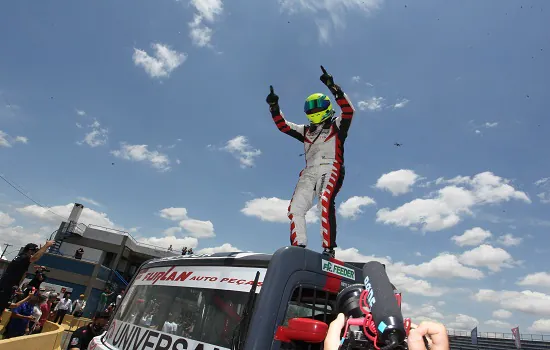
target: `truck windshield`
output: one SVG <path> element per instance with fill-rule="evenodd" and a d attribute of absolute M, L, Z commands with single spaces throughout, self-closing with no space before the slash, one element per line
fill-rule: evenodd
<path fill-rule="evenodd" d="M 246 305 L 250 288 L 255 272 L 262 269 L 248 269 L 252 278 L 248 278 L 248 270 L 243 277 L 243 270 L 238 271 L 242 278 L 232 280 L 230 276 L 225 278 L 221 268 L 208 276 L 209 281 L 199 280 L 199 274 L 187 283 L 167 283 L 152 277 L 147 284 L 147 277 L 133 283 L 116 314 L 103 340 L 116 349 L 124 350 L 145 347 L 168 349 L 230 349 L 234 329 L 238 325 L 243 309 Z M 221 284 L 220 280 L 232 281 L 234 286 Z M 211 281 L 209 288 L 202 287 Z"/>

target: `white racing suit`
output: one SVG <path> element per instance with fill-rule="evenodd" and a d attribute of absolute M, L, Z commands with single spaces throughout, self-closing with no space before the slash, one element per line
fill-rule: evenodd
<path fill-rule="evenodd" d="M 278 110 L 272 111 L 272 117 L 279 130 L 304 143 L 306 166 L 301 172 L 288 209 L 288 216 L 291 222 L 290 229 L 290 243 L 295 246 L 307 246 L 306 223 L 305 215 L 313 206 L 314 199 L 318 196 L 318 207 L 321 218 L 321 225 L 322 247 L 332 249 L 336 247 L 336 227 L 335 198 L 342 185 L 345 173 L 344 162 L 344 145 L 354 113 L 354 108 L 346 94 L 342 93 L 342 97 L 335 99 L 342 111 L 341 115 L 318 125 L 299 125 L 285 120 L 283 113 Z"/>

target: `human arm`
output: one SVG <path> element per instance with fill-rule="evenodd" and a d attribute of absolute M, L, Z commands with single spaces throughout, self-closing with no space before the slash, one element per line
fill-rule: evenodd
<path fill-rule="evenodd" d="M 269 109 L 272 116 L 273 121 L 279 130 L 284 133 L 296 139 L 301 142 L 304 142 L 304 133 L 305 125 L 301 125 L 290 122 L 285 119 L 283 114 L 280 109 L 278 101 L 279 97 L 275 94 L 272 86 L 270 86 L 270 94 L 267 96 L 266 101 L 269 105 Z"/>
<path fill-rule="evenodd" d="M 323 73 L 319 79 L 327 86 L 334 96 L 337 104 L 338 104 L 342 111 L 342 113 L 335 121 L 341 132 L 343 132 L 346 136 L 352 121 L 354 114 L 355 110 L 352 104 L 347 95 L 343 91 L 339 85 L 335 84 L 332 76 L 321 66 Z"/>
<path fill-rule="evenodd" d="M 439 323 L 426 321 L 421 323 L 418 327 L 411 327 L 407 342 L 408 344 L 409 350 L 424 350 L 426 349 L 424 337 L 428 340 L 430 350 L 448 350 L 450 349 L 447 331 L 444 325 Z"/>
<path fill-rule="evenodd" d="M 29 295 L 20 301 L 16 303 L 11 303 L 10 305 L 10 309 L 14 309 L 19 307 L 22 304 L 28 300 L 32 295 L 30 293 Z"/>
<path fill-rule="evenodd" d="M 13 312 L 12 313 L 11 317 L 13 318 L 17 318 L 29 320 L 33 320 L 34 319 L 32 315 L 24 315 L 24 312 L 28 310 L 24 307 L 23 306 L 25 305 L 21 305 L 11 311 Z"/>
<path fill-rule="evenodd" d="M 46 241 L 46 243 L 37 251 L 30 257 L 31 264 L 39 260 L 49 247 L 50 247 L 56 242 L 54 241 Z"/>

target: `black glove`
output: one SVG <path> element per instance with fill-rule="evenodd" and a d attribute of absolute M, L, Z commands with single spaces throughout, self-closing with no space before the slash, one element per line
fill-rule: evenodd
<path fill-rule="evenodd" d="M 280 114 L 280 109 L 278 103 L 279 98 L 274 92 L 273 86 L 270 86 L 270 94 L 267 96 L 266 101 L 269 105 L 270 113 L 271 111 L 272 116 L 275 116 Z"/>
<path fill-rule="evenodd" d="M 334 83 L 334 79 L 333 79 L 332 75 L 328 74 L 324 67 L 322 66 L 321 65 L 321 69 L 323 73 L 320 77 L 320 79 L 329 89 L 335 96 L 337 98 L 343 97 L 343 93 L 340 87 Z"/>
<path fill-rule="evenodd" d="M 324 67 L 322 66 L 321 65 L 321 69 L 323 73 L 320 78 L 321 81 L 330 89 L 335 85 L 334 82 L 332 75 L 328 74 Z"/>
<path fill-rule="evenodd" d="M 279 97 L 274 93 L 274 90 L 272 86 L 270 86 L 270 94 L 267 96 L 266 101 L 270 106 L 271 107 L 277 106 L 278 104 Z"/>

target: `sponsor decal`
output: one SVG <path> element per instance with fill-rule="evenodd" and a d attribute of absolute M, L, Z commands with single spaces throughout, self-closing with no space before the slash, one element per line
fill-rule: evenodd
<path fill-rule="evenodd" d="M 261 271 L 256 292 L 260 292 L 264 277 L 266 272 L 266 268 L 256 268 L 213 266 L 164 266 L 166 267 L 151 268 L 139 272 L 132 285 L 155 285 L 202 288 L 229 290 L 248 292 L 252 286 L 257 271 Z"/>
<path fill-rule="evenodd" d="M 324 259 L 322 259 L 322 271 L 330 273 L 346 278 L 353 280 L 355 280 L 355 270 L 339 264 L 334 262 L 328 261 Z"/>
<path fill-rule="evenodd" d="M 76 338 L 72 338 L 70 344 L 70 345 L 75 346 L 79 343 L 79 339 L 75 337 Z"/>
<path fill-rule="evenodd" d="M 104 339 L 116 349 L 123 350 L 205 350 L 230 350 L 230 349 L 203 342 L 166 333 L 142 327 L 118 320 L 110 326 L 114 329 L 109 331 Z"/>

